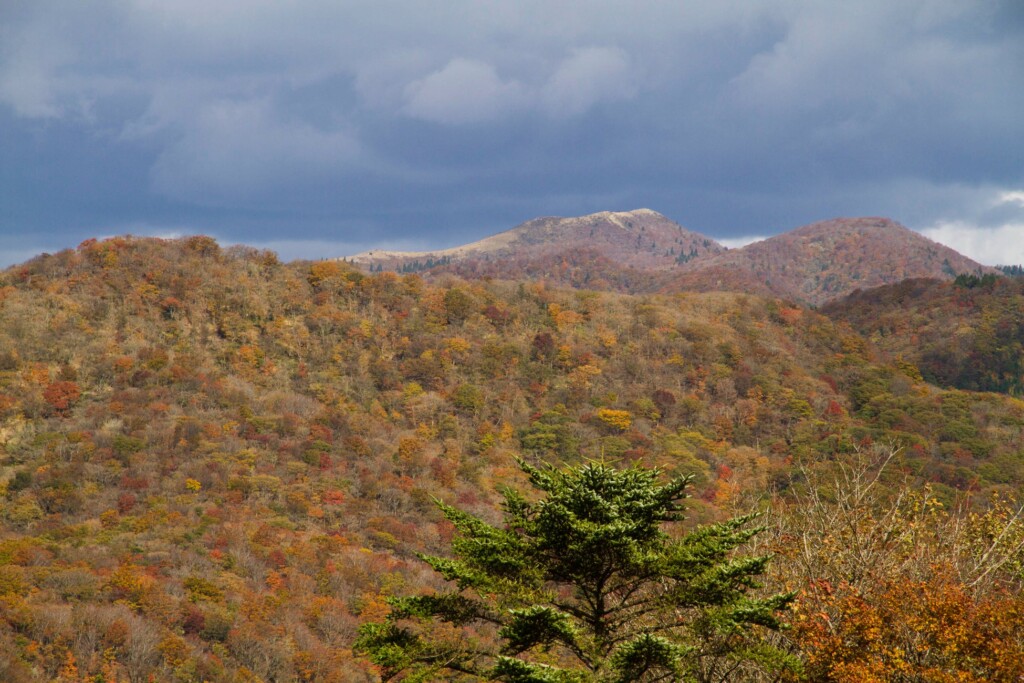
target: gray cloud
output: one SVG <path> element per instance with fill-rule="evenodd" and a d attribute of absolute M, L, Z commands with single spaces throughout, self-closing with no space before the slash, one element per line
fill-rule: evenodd
<path fill-rule="evenodd" d="M 515 110 L 525 104 L 524 99 L 527 94 L 523 86 L 515 81 L 503 81 L 492 66 L 483 62 L 466 59 L 453 59 L 441 69 L 408 84 L 405 89 L 407 105 L 403 111 L 416 118 L 441 123 L 459 124 L 486 121 L 514 114 Z"/>
<path fill-rule="evenodd" d="M 543 88 L 540 95 L 543 109 L 555 116 L 566 117 L 581 115 L 598 102 L 631 99 L 637 91 L 636 78 L 631 72 L 630 58 L 624 50 L 618 48 L 598 47 L 587 47 L 573 50 L 571 55 L 561 63 Z"/>
<path fill-rule="evenodd" d="M 267 100 L 217 101 L 203 103 L 178 140 L 167 145 L 157 158 L 152 170 L 153 188 L 166 196 L 199 204 L 222 204 L 234 202 L 250 206 L 261 194 L 307 182 L 315 182 L 318 177 L 347 171 L 360 160 L 360 147 L 357 140 L 345 130 L 321 130 L 305 123 L 277 120 Z"/>
<path fill-rule="evenodd" d="M 407 103 L 403 110 L 408 115 L 428 121 L 449 124 L 477 123 L 514 117 L 527 112 L 537 111 L 555 118 L 567 118 L 584 114 L 598 103 L 630 99 L 636 94 L 637 86 L 628 54 L 618 47 L 588 47 L 574 49 L 561 61 L 552 65 L 553 70 L 542 83 L 524 83 L 513 79 L 503 80 L 491 64 L 471 59 L 457 58 L 448 62 L 444 67 L 406 85 L 403 92 Z"/>
<path fill-rule="evenodd" d="M 992 202 L 1001 193 L 1024 190 L 1024 17 L 1019 2 L 965 3 L 949 0 L 865 0 L 859 3 L 801 0 L 722 0 L 681 3 L 634 3 L 621 0 L 528 0 L 512 3 L 305 0 L 286 4 L 268 0 L 95 2 L 10 0 L 0 5 L 0 187 L 3 260 L 10 262 L 32 239 L 43 249 L 126 226 L 184 225 L 232 241 L 299 244 L 450 243 L 509 227 L 531 216 L 650 206 L 697 230 L 725 238 L 767 234 L 833 215 L 886 214 L 919 229 L 1002 230 L 1021 224 L 1013 206 Z"/>

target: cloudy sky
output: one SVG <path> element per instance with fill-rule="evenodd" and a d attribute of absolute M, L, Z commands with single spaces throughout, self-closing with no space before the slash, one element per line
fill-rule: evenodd
<path fill-rule="evenodd" d="M 650 207 L 692 229 L 735 244 L 834 216 L 885 215 L 987 263 L 1024 263 L 1024 1 L 1020 0 L 394 0 L 1 0 L 0 5 L 0 266 L 70 246 L 92 236 L 211 234 L 223 242 L 274 248 L 287 258 L 337 256 L 373 247 L 424 248 L 449 246 L 497 232 L 533 217 Z"/>

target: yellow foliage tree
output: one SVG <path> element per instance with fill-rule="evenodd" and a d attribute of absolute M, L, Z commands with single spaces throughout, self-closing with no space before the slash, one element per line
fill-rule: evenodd
<path fill-rule="evenodd" d="M 624 432 L 632 426 L 633 420 L 633 415 L 628 411 L 605 408 L 597 410 L 596 416 L 602 423 L 613 430 L 620 432 Z"/>

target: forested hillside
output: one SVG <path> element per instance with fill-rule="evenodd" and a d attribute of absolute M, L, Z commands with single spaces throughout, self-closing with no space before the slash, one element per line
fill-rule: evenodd
<path fill-rule="evenodd" d="M 964 273 L 952 282 L 921 279 L 910 280 L 894 285 L 858 292 L 823 308 L 827 315 L 846 321 L 893 358 L 902 358 L 917 365 L 926 380 L 939 385 L 979 391 L 999 391 L 1019 396 L 1024 390 L 1024 283 L 1021 279 L 988 275 L 979 277 Z"/>
<path fill-rule="evenodd" d="M 522 487 L 516 455 L 534 464 L 574 465 L 591 459 L 694 475 L 686 523 L 689 528 L 772 502 L 761 541 L 775 553 L 770 584 L 801 593 L 791 617 L 794 629 L 778 637 L 816 680 L 868 680 L 904 666 L 915 672 L 948 655 L 934 670 L 968 672 L 956 680 L 1014 680 L 1020 674 L 990 649 L 1021 652 L 1018 521 L 1014 501 L 1024 483 L 1024 401 L 926 384 L 913 358 L 892 359 L 845 323 L 773 299 L 728 293 L 633 296 L 592 290 L 555 289 L 539 282 L 452 279 L 428 284 L 416 275 L 365 274 L 338 261 L 282 263 L 271 252 L 220 247 L 210 237 L 173 240 L 115 238 L 35 259 L 0 273 L 0 680 L 376 681 L 376 671 L 350 649 L 360 624 L 380 621 L 388 610 L 384 597 L 441 587 L 415 555 L 448 553 L 454 528 L 435 507 L 436 498 L 496 523 L 502 484 Z M 909 590 L 935 595 L 937 616 L 919 615 L 923 622 L 903 640 L 929 645 L 918 670 L 909 654 L 889 670 L 873 670 L 846 644 L 844 627 L 882 648 L 872 620 L 906 625 Z M 968 651 L 926 618 L 967 628 L 990 628 L 994 644 Z M 812 553 L 816 548 L 860 548 L 865 551 L 841 566 L 842 553 Z M 853 541 L 838 520 L 843 509 L 862 531 Z M 884 462 L 867 457 L 880 448 L 895 455 Z M 937 538 L 928 529 L 958 530 Z"/>
<path fill-rule="evenodd" d="M 977 276 L 996 272 L 889 219 L 872 217 L 834 219 L 805 226 L 732 250 L 697 261 L 685 272 L 672 278 L 663 289 L 670 291 L 681 288 L 701 290 L 731 288 L 766 293 L 799 302 L 820 305 L 860 289 L 865 289 L 921 277 L 951 280 L 961 272 Z"/>

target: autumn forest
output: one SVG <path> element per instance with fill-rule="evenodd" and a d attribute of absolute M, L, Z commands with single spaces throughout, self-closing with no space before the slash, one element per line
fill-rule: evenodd
<path fill-rule="evenodd" d="M 680 515 L 666 529 L 672 540 L 743 517 L 756 532 L 737 539 L 737 554 L 769 558 L 742 577 L 744 594 L 768 600 L 775 615 L 717 635 L 722 660 L 735 656 L 737 668 L 696 668 L 684 681 L 1019 681 L 1024 676 L 1024 280 L 1004 275 L 916 279 L 865 290 L 815 307 L 767 295 L 723 291 L 643 293 L 571 288 L 551 281 L 473 277 L 469 272 L 368 272 L 338 260 L 283 263 L 271 251 L 219 246 L 212 238 L 117 238 L 89 242 L 0 271 L 0 681 L 303 681 L 369 683 L 391 674 L 366 654 L 358 639 L 386 620 L 402 599 L 451 590 L 423 557 L 446 558 L 475 527 L 462 514 L 498 528 L 547 468 L 656 472 L 660 482 L 686 477 Z M 520 656 L 556 668 L 567 656 L 554 646 Z M 498 631 L 446 623 L 461 639 L 498 639 Z M 424 680 L 474 680 L 468 673 L 437 674 Z"/>

